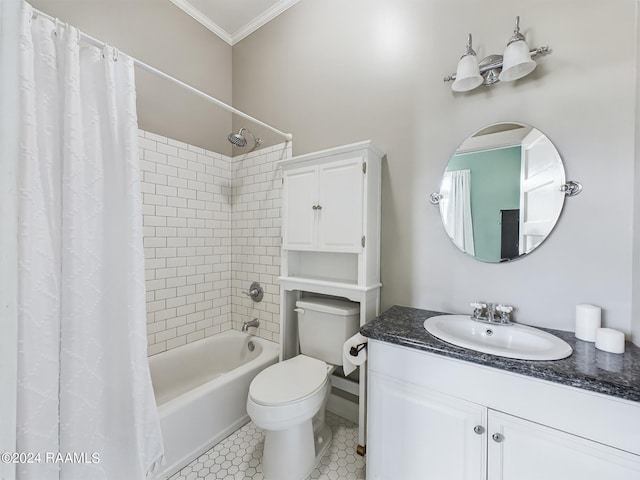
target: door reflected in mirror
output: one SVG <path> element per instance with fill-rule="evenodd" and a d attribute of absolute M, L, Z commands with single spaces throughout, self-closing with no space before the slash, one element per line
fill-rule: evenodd
<path fill-rule="evenodd" d="M 535 249 L 545 240 L 555 226 L 563 207 L 565 195 L 561 188 L 565 181 L 565 172 L 559 153 L 550 140 L 536 128 L 516 122 L 495 124 L 482 128 L 464 140 L 451 157 L 441 180 L 439 206 L 443 224 L 448 235 L 459 249 L 481 261 L 495 263 L 509 261 L 523 256 Z"/>

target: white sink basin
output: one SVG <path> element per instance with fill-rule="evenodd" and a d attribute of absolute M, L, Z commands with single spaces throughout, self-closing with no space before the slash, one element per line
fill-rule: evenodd
<path fill-rule="evenodd" d="M 467 315 L 441 315 L 429 318 L 424 323 L 424 327 L 429 333 L 442 340 L 452 344 L 481 352 L 509 358 L 528 360 L 556 360 L 568 357 L 572 354 L 572 347 L 561 339 L 547 332 L 528 326 L 517 324 L 506 325 L 481 323 L 473 320 Z"/>

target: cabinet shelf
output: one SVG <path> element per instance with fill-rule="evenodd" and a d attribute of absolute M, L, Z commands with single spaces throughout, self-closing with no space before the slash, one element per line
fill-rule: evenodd
<path fill-rule="evenodd" d="M 294 276 L 288 276 L 284 277 L 279 277 L 280 284 L 282 289 L 288 291 L 296 290 L 344 297 L 354 301 L 360 301 L 361 294 L 377 290 L 383 285 L 380 283 L 366 286 L 362 286 L 355 283 L 349 283 L 339 280 L 330 279 L 323 277 L 316 277 L 308 276 L 304 277 Z"/>
<path fill-rule="evenodd" d="M 364 290 L 364 287 L 359 287 L 355 281 L 353 282 L 345 281 L 342 279 L 308 275 L 293 275 L 295 276 L 280 277 L 281 281 L 297 282 L 302 284 L 311 285 L 319 284 L 324 285 L 338 286 L 345 288 L 354 288 Z"/>
<path fill-rule="evenodd" d="M 351 284 L 358 284 L 358 255 L 350 253 L 339 253 L 294 251 L 289 251 L 283 254 L 287 267 L 287 271 L 282 271 L 282 276 L 315 280 L 326 280 L 334 283 Z"/>

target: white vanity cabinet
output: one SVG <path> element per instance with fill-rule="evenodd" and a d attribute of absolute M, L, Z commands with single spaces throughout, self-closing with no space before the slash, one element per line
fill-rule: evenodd
<path fill-rule="evenodd" d="M 367 480 L 472 480 L 569 480 L 640 480 L 640 404 L 582 390 L 377 341 L 369 341 L 369 387 Z"/>
<path fill-rule="evenodd" d="M 488 480 L 560 480 L 569 479 L 592 480 L 625 480 L 640 479 L 640 456 L 604 445 L 600 443 L 500 412 L 489 410 L 487 431 L 490 437 L 488 441 Z"/>
<path fill-rule="evenodd" d="M 391 480 L 432 479 L 461 480 L 480 480 L 485 478 L 484 473 L 486 461 L 486 437 L 484 433 L 486 422 L 486 408 L 481 406 L 370 371 L 368 376 L 369 386 L 368 402 L 369 434 L 367 457 L 367 479 Z M 474 428 L 480 433 L 474 434 Z"/>

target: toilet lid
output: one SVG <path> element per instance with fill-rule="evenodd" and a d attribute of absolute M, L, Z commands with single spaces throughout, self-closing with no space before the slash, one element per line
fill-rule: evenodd
<path fill-rule="evenodd" d="M 314 393 L 327 382 L 327 366 L 325 362 L 303 355 L 299 355 L 293 358 L 268 367 L 257 375 L 250 384 L 250 396 L 254 402 L 265 405 L 280 405 L 294 402 L 302 399 Z"/>

